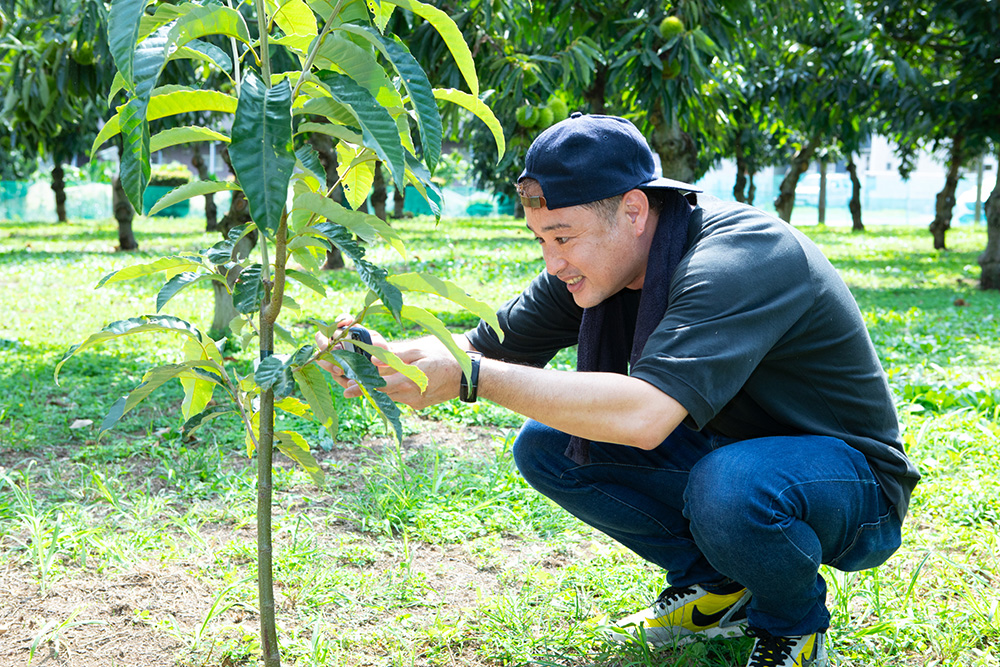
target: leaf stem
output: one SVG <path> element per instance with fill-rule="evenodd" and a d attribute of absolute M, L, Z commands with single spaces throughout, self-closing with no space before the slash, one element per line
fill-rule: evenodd
<path fill-rule="evenodd" d="M 338 0 L 337 4 L 325 23 L 322 29 L 317 37 L 310 46 L 310 50 L 303 65 L 302 72 L 292 92 L 292 99 L 294 100 L 303 82 L 308 76 L 325 36 L 329 33 L 333 26 L 333 21 L 340 13 L 346 0 Z"/>

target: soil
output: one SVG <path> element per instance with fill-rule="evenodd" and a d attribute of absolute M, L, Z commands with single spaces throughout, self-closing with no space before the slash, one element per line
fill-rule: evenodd
<path fill-rule="evenodd" d="M 195 577 L 199 569 L 219 567 L 210 561 L 213 552 L 234 537 L 232 526 L 204 525 L 200 537 L 206 541 L 205 562 L 175 563 L 135 562 L 119 567 L 115 573 L 104 575 L 79 568 L 68 568 L 42 594 L 35 571 L 26 564 L 19 566 L 4 558 L 6 568 L 0 571 L 0 667 L 29 667 L 50 667 L 177 667 L 178 657 L 187 654 L 183 639 L 195 634 L 219 592 Z M 440 595 L 439 608 L 412 609 L 414 616 L 428 615 L 428 620 L 441 609 L 460 610 L 475 607 L 478 597 L 498 591 L 503 568 L 483 568 L 476 565 L 464 545 L 430 545 L 409 543 L 407 559 L 412 569 L 426 574 L 428 584 Z M 439 447 L 448 447 L 470 457 L 493 456 L 491 439 L 495 432 L 467 426 L 460 432 L 446 426 L 433 425 L 403 442 L 405 448 L 421 447 L 432 441 Z M 511 562 L 531 562 L 542 568 L 560 568 L 566 563 L 566 554 L 554 555 L 521 540 L 503 539 L 502 558 Z M 257 634 L 257 614 L 235 607 L 224 614 L 227 625 L 243 626 L 248 633 Z M 356 459 L 365 446 L 340 447 L 316 457 L 327 461 Z M 355 526 L 331 524 L 323 540 L 359 537 Z M 371 567 L 389 571 L 403 561 L 399 554 L 382 554 Z M 197 664 L 207 667 L 237 667 L 231 660 L 202 656 Z M 12 452 L 0 452 L 0 465 L 18 469 L 25 464 L 23 452 L 19 461 L 11 460 Z M 279 587 L 277 594 L 278 607 L 289 612 L 295 603 L 284 598 Z M 585 558 L 589 544 L 571 548 Z M 177 628 L 163 627 L 163 618 L 174 618 Z M 385 442 L 361 444 L 381 448 Z M 140 461 L 134 466 L 138 475 L 143 468 Z M 473 657 L 462 664 L 480 664 Z M 252 536 L 251 529 L 239 529 Z"/>

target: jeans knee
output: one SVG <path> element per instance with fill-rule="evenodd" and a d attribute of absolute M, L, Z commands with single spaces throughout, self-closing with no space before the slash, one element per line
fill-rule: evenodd
<path fill-rule="evenodd" d="M 547 486 L 546 480 L 559 476 L 558 462 L 561 458 L 566 464 L 571 462 L 562 455 L 570 436 L 528 419 L 522 427 L 512 446 L 512 455 L 515 463 L 522 476 L 534 487 Z"/>
<path fill-rule="evenodd" d="M 684 514 L 690 523 L 693 534 L 701 541 L 731 543 L 734 536 L 745 532 L 752 519 L 753 480 L 744 479 L 741 471 L 726 464 L 723 456 L 716 456 L 716 451 L 704 458 L 692 469 L 684 495 Z"/>

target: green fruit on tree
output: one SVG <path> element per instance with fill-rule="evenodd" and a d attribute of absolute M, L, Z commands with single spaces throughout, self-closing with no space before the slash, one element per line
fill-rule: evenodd
<path fill-rule="evenodd" d="M 663 68 L 661 74 L 663 80 L 670 80 L 675 78 L 681 73 L 681 64 L 676 60 L 671 60 L 663 64 Z"/>
<path fill-rule="evenodd" d="M 685 29 L 683 21 L 679 18 L 675 16 L 668 16 L 661 21 L 659 28 L 661 36 L 666 40 L 669 40 L 683 33 Z"/>
<path fill-rule="evenodd" d="M 557 96 L 554 95 L 549 98 L 547 105 L 552 112 L 553 116 L 553 122 L 559 122 L 566 119 L 569 115 L 568 106 L 564 100 Z"/>
<path fill-rule="evenodd" d="M 539 109 L 535 126 L 540 129 L 544 129 L 550 127 L 554 122 L 554 115 L 553 110 L 549 107 L 543 107 Z"/>
<path fill-rule="evenodd" d="M 518 125 L 525 128 L 529 128 L 534 125 L 535 117 L 534 109 L 528 104 L 517 109 L 515 116 L 516 121 Z"/>
<path fill-rule="evenodd" d="M 531 87 L 538 83 L 539 79 L 538 75 L 531 66 L 525 65 L 523 69 L 523 82 L 525 87 Z"/>

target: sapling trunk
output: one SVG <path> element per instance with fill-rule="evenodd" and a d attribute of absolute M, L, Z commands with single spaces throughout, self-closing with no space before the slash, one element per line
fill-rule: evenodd
<path fill-rule="evenodd" d="M 260 612 L 262 659 L 265 667 L 280 667 L 280 654 L 277 640 L 273 578 L 272 535 L 271 519 L 273 482 L 272 477 L 272 466 L 274 427 L 274 393 L 272 388 L 262 392 L 260 407 L 260 428 L 257 446 L 258 469 L 257 474 L 258 587 L 258 600 Z M 285 264 L 287 257 L 287 215 L 283 215 L 276 234 L 274 279 L 267 290 L 260 312 L 260 354 L 261 360 L 273 354 L 274 344 L 274 326 L 281 308 L 285 279 Z M 262 238 L 261 246 L 264 266 L 268 264 L 266 239 Z M 265 285 L 267 272 L 266 267 L 263 272 Z"/>

